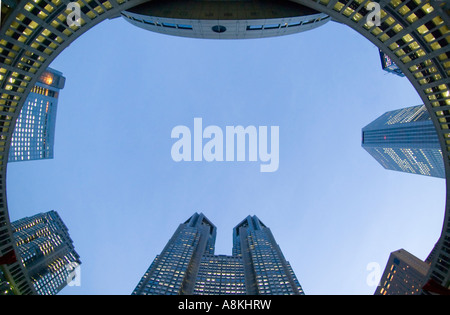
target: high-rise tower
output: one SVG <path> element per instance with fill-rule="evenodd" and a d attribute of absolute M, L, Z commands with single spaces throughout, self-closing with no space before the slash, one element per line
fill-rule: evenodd
<path fill-rule="evenodd" d="M 424 105 L 419 105 L 398 110 L 387 112 L 362 129 L 362 147 L 370 154 L 386 169 L 441 178 L 445 178 L 445 173 L 442 152 L 435 128 L 428 112 Z"/>
<path fill-rule="evenodd" d="M 423 261 L 413 255 L 404 249 L 400 249 L 391 253 L 383 274 L 380 280 L 380 282 L 374 294 L 377 295 L 415 295 L 420 294 L 426 280 L 426 276 L 430 267 L 429 261 Z"/>
<path fill-rule="evenodd" d="M 80 257 L 76 252 L 66 226 L 56 211 L 50 211 L 50 212 L 38 214 L 31 217 L 23 218 L 12 223 L 13 233 L 20 256 L 37 294 L 42 295 L 54 295 L 61 291 L 73 278 L 75 268 L 81 264 Z"/>
<path fill-rule="evenodd" d="M 233 252 L 232 256 L 214 254 L 216 227 L 202 214 L 195 213 L 189 220 L 180 225 L 161 253 L 155 259 L 133 292 L 134 295 L 144 295 L 148 294 L 159 295 L 185 294 L 190 295 L 259 295 L 304 294 L 302 289 L 289 263 L 285 259 L 270 230 L 255 216 L 249 216 L 233 229 Z"/>
<path fill-rule="evenodd" d="M 48 159 L 53 158 L 53 152 L 58 98 L 60 90 L 64 88 L 65 83 L 65 79 L 61 73 L 49 67 L 40 77 L 38 81 L 28 96 L 26 101 L 17 120 L 13 135 L 10 149 L 8 162 Z"/>

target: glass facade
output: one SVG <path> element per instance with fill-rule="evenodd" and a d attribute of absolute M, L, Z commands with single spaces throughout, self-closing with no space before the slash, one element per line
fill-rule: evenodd
<path fill-rule="evenodd" d="M 180 294 L 197 295 L 249 295 L 268 294 L 273 295 L 290 294 L 288 295 L 303 294 L 303 291 L 290 265 L 285 259 L 271 232 L 256 216 L 248 217 L 233 229 L 233 256 L 214 255 L 214 247 L 216 235 L 216 227 L 202 214 L 195 214 L 179 227 L 160 255 L 157 256 L 134 290 L 132 295 L 145 295 L 149 294 L 158 295 Z"/>
<path fill-rule="evenodd" d="M 383 70 L 397 75 L 401 77 L 405 77 L 405 76 L 398 66 L 393 62 L 389 56 L 380 50 L 379 49 L 379 53 L 382 67 Z"/>
<path fill-rule="evenodd" d="M 21 219 L 12 223 L 13 233 L 20 256 L 35 289 L 38 295 L 55 295 L 60 291 L 69 283 L 73 276 L 72 272 L 81 262 L 78 255 L 75 250 L 67 228 L 55 210 L 46 213 L 38 214 L 34 216 Z"/>
<path fill-rule="evenodd" d="M 195 268 L 198 269 L 202 254 L 213 254 L 215 241 L 216 229 L 214 225 L 203 215 L 196 214 L 183 224 L 181 224 L 160 255 L 157 256 L 139 283 L 133 294 L 152 295 L 167 295 L 192 294 L 195 279 L 191 269 Z"/>
<path fill-rule="evenodd" d="M 419 105 L 389 112 L 386 113 L 362 129 L 362 147 L 370 154 L 386 169 L 441 178 L 445 178 L 445 172 L 442 152 L 436 131 L 430 116 L 424 105 Z"/>
<path fill-rule="evenodd" d="M 248 294 L 267 295 L 283 295 L 304 294 L 303 290 L 298 281 L 288 261 L 286 261 L 282 252 L 279 246 L 276 242 L 269 228 L 262 223 L 256 216 L 249 216 L 233 229 L 233 240 L 234 244 L 233 251 L 234 255 L 243 258 L 245 264 L 253 267 L 247 271 L 247 277 L 251 279 L 250 284 L 247 289 Z"/>
<path fill-rule="evenodd" d="M 28 96 L 19 116 L 17 120 L 12 139 L 8 162 L 47 159 L 52 159 L 54 155 L 53 149 L 54 145 L 55 128 L 59 91 L 64 87 L 65 79 L 60 72 L 49 68 L 39 79 Z"/>
<path fill-rule="evenodd" d="M 243 261 L 242 257 L 238 257 L 219 255 L 204 255 L 201 261 L 194 289 L 194 295 L 242 295 L 246 294 L 245 283 L 245 275 Z"/>

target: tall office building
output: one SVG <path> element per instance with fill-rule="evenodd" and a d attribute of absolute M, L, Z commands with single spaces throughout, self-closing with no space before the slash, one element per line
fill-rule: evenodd
<path fill-rule="evenodd" d="M 55 295 L 65 287 L 73 278 L 75 268 L 81 264 L 80 258 L 74 248 L 73 242 L 69 235 L 67 228 L 56 211 L 50 211 L 21 219 L 12 223 L 13 233 L 20 256 L 37 294 L 42 295 Z"/>
<path fill-rule="evenodd" d="M 214 254 L 216 234 L 216 227 L 202 214 L 195 213 L 192 217 L 180 225 L 161 253 L 157 256 L 144 275 L 133 292 L 133 295 L 176 295 L 180 294 L 191 295 L 291 295 L 304 294 L 302 289 L 289 263 L 285 259 L 270 230 L 255 216 L 249 216 L 236 226 L 233 230 L 233 249 L 232 256 Z"/>
<path fill-rule="evenodd" d="M 12 139 L 9 155 L 9 162 L 23 161 L 45 159 L 49 159 L 53 158 L 54 152 L 53 152 L 55 133 L 55 127 L 57 111 L 58 98 L 60 90 L 64 88 L 65 83 L 65 79 L 61 73 L 49 67 L 40 77 L 38 81 L 28 96 L 26 101 L 17 120 Z"/>
<path fill-rule="evenodd" d="M 430 267 L 430 263 L 428 260 L 424 262 L 410 253 L 403 249 L 401 249 L 391 253 L 379 285 L 375 291 L 375 295 L 416 295 L 421 294 L 422 288 L 425 284 L 426 280 L 426 276 Z"/>
<path fill-rule="evenodd" d="M 441 178 L 445 178 L 445 172 L 442 152 L 435 128 L 428 112 L 425 106 L 420 105 L 388 112 L 383 115 L 362 129 L 362 147 L 386 169 Z"/>

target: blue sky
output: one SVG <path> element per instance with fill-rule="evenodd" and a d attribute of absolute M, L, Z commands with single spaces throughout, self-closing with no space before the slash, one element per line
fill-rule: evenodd
<path fill-rule="evenodd" d="M 130 294 L 154 258 L 163 248 L 178 226 L 195 212 L 203 212 L 218 228 L 216 254 L 232 254 L 232 228 L 248 215 L 256 215 L 270 228 L 307 294 L 373 294 L 375 287 L 367 285 L 368 263 L 377 262 L 383 270 L 390 252 L 403 248 L 422 259 L 426 258 L 440 234 L 445 206 L 445 180 L 387 171 L 361 148 L 361 129 L 384 112 L 423 103 L 408 80 L 382 71 L 376 47 L 353 30 L 334 22 L 312 31 L 278 38 L 247 40 L 206 40 L 171 37 L 138 29 L 120 18 L 102 23 L 78 39 L 53 62 L 52 67 L 64 73 L 67 79 L 66 86 L 60 95 L 56 128 L 55 158 L 51 160 L 10 164 L 8 168 L 8 205 L 12 220 L 51 210 L 57 210 L 68 227 L 76 248 L 82 259 L 80 286 L 66 287 L 60 294 Z M 174 162 L 171 157 L 171 131 L 177 124 L 192 128 L 195 117 L 202 117 L 203 125 L 232 126 L 280 126 L 279 170 L 273 173 L 260 173 L 259 162 Z"/>

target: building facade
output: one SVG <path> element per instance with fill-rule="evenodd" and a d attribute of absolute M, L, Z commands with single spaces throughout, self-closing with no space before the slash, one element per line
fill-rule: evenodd
<path fill-rule="evenodd" d="M 61 291 L 74 277 L 74 271 L 81 263 L 80 258 L 74 248 L 73 242 L 69 235 L 68 229 L 56 211 L 50 211 L 50 212 L 38 214 L 31 217 L 23 218 L 12 223 L 13 233 L 21 260 L 38 295 L 54 295 Z"/>
<path fill-rule="evenodd" d="M 170 35 L 194 38 L 219 39 L 244 39 L 269 37 L 293 34 L 314 29 L 330 21 L 330 17 L 303 5 L 291 1 L 283 0 L 273 1 L 269 0 L 256 0 L 252 1 L 244 0 L 229 1 L 217 0 L 168 0 L 163 1 L 150 1 L 121 13 L 127 21 L 136 26 L 149 31 Z"/>
<path fill-rule="evenodd" d="M 0 270 L 0 295 L 14 295 L 14 293 L 13 289 L 11 285 L 7 280 L 4 275 L 1 269 Z"/>
<path fill-rule="evenodd" d="M 284 257 L 270 230 L 255 216 L 249 216 L 233 229 L 233 251 L 231 256 L 221 255 L 215 255 L 214 250 L 216 235 L 216 227 L 202 214 L 195 213 L 192 217 L 180 225 L 161 253 L 155 259 L 134 290 L 132 295 L 266 295 L 300 295 L 304 293 L 289 263 Z"/>
<path fill-rule="evenodd" d="M 380 164 L 386 169 L 441 178 L 445 178 L 445 172 L 442 152 L 436 131 L 430 116 L 425 106 L 421 105 L 387 112 L 371 123 L 362 129 L 362 147 Z"/>
<path fill-rule="evenodd" d="M 397 75 L 401 77 L 405 77 L 405 76 L 398 66 L 396 65 L 388 55 L 380 50 L 379 51 L 380 59 L 382 68 L 384 71 Z"/>
<path fill-rule="evenodd" d="M 13 133 L 8 162 L 24 161 L 46 159 L 52 159 L 54 155 L 54 149 L 55 129 L 57 110 L 58 98 L 60 90 L 64 88 L 65 80 L 63 74 L 49 67 L 40 77 L 38 81 L 28 96 L 19 116 Z"/>
<path fill-rule="evenodd" d="M 427 259 L 425 262 L 416 257 L 404 249 L 401 249 L 391 253 L 385 269 L 380 281 L 379 285 L 375 291 L 375 295 L 417 295 L 422 293 L 422 288 L 425 284 L 426 280 L 426 276 L 429 270 L 431 262 Z"/>

